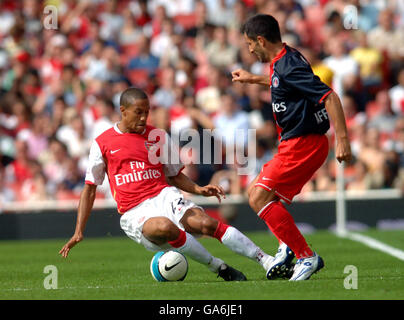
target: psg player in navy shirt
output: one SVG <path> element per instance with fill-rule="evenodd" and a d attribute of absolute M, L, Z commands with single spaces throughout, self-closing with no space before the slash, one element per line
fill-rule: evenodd
<path fill-rule="evenodd" d="M 278 22 L 271 15 L 259 14 L 250 18 L 244 25 L 242 30 L 250 52 L 255 54 L 262 63 L 270 62 L 270 75 L 255 75 L 241 69 L 232 72 L 233 81 L 270 86 L 271 91 L 272 109 L 278 132 L 279 140 L 278 152 L 273 159 L 264 165 L 260 173 L 252 183 L 248 190 L 250 206 L 266 224 L 279 241 L 280 245 L 274 260 L 267 270 L 267 278 L 290 277 L 291 281 L 307 280 L 324 266 L 324 261 L 317 253 L 313 252 L 296 226 L 292 217 L 280 201 L 281 199 L 290 204 L 293 198 L 311 178 L 315 172 L 324 162 L 328 154 L 328 140 L 325 134 L 329 129 L 331 121 L 335 131 L 337 143 L 335 153 L 338 161 L 350 161 L 352 156 L 343 110 L 338 96 L 313 73 L 309 63 L 298 51 L 282 42 Z M 298 259 L 292 274 L 291 269 L 294 256 Z"/>

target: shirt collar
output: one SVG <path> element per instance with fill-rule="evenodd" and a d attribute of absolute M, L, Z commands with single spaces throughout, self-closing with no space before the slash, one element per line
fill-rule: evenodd
<path fill-rule="evenodd" d="M 286 47 L 286 43 L 283 43 L 283 47 L 281 51 L 272 59 L 271 64 L 272 65 L 277 61 L 281 59 L 286 53 L 287 52 Z"/>
<path fill-rule="evenodd" d="M 117 133 L 122 134 L 124 134 L 119 128 L 118 126 L 119 122 L 116 122 L 114 125 L 114 129 Z M 141 134 L 140 132 L 140 135 L 143 135 L 146 131 L 146 127 Z"/>

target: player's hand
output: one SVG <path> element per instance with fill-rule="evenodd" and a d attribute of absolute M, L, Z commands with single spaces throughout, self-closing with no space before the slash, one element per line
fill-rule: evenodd
<path fill-rule="evenodd" d="M 341 163 L 343 161 L 350 163 L 352 159 L 352 154 L 349 139 L 347 138 L 342 138 L 337 140 L 336 153 L 336 157 L 339 163 L 340 162 Z"/>
<path fill-rule="evenodd" d="M 244 83 L 253 83 L 253 79 L 254 75 L 251 73 L 245 70 L 241 69 L 237 69 L 232 72 L 232 81 L 234 82 L 238 81 Z"/>
<path fill-rule="evenodd" d="M 68 255 L 71 248 L 72 248 L 81 241 L 83 240 L 83 235 L 81 234 L 77 234 L 75 233 L 71 239 L 65 244 L 59 252 L 62 256 L 62 257 L 66 258 Z"/>
<path fill-rule="evenodd" d="M 198 190 L 198 194 L 206 197 L 215 196 L 219 201 L 221 204 L 221 199 L 222 197 L 225 198 L 225 194 L 224 189 L 219 186 L 210 184 L 203 187 L 199 187 Z"/>

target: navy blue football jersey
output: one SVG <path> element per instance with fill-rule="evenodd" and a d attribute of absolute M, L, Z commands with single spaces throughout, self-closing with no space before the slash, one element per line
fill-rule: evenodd
<path fill-rule="evenodd" d="M 300 136 L 311 134 L 325 134 L 330 127 L 329 117 L 325 108 L 324 99 L 332 90 L 320 80 L 318 76 L 314 75 L 310 65 L 304 57 L 295 49 L 290 47 L 285 44 L 283 50 L 271 61 L 270 72 L 270 81 L 272 105 L 273 114 L 278 128 L 278 132 L 281 141 Z"/>

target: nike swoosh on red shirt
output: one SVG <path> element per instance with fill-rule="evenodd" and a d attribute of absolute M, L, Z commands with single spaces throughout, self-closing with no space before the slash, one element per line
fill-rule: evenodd
<path fill-rule="evenodd" d="M 269 178 L 264 177 L 261 179 L 266 180 L 272 180 L 270 181 L 274 180 Z"/>

